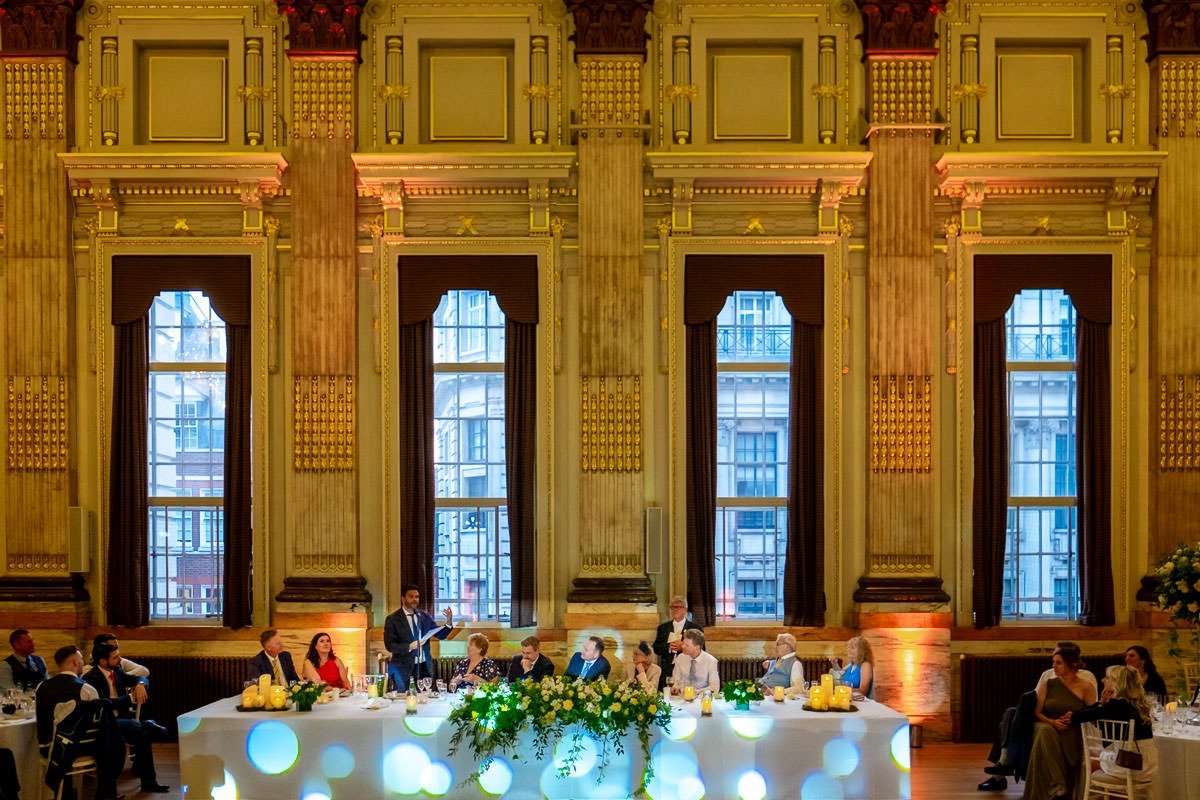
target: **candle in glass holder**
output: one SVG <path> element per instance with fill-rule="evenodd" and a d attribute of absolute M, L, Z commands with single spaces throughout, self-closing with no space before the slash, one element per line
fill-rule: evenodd
<path fill-rule="evenodd" d="M 785 699 L 785 692 L 783 686 L 775 686 L 773 694 L 775 702 L 783 703 Z"/>
<path fill-rule="evenodd" d="M 844 710 L 849 710 L 851 702 L 851 687 L 844 685 L 839 685 L 834 688 L 834 695 L 832 707 Z"/>
<path fill-rule="evenodd" d="M 822 686 L 811 686 L 809 696 L 809 707 L 813 710 L 820 711 L 827 710 L 828 706 L 828 701 L 827 696 Z"/>
<path fill-rule="evenodd" d="M 701 699 L 701 712 L 702 716 L 711 716 L 713 705 L 712 697 L 710 692 L 706 692 Z"/>
<path fill-rule="evenodd" d="M 688 685 L 684 687 L 683 696 L 685 701 L 690 701 L 694 700 L 695 690 L 693 686 Z"/>
<path fill-rule="evenodd" d="M 259 676 L 258 681 L 258 691 L 259 695 L 265 698 L 269 698 L 271 683 L 272 685 L 272 676 L 269 674 L 264 674 Z"/>
<path fill-rule="evenodd" d="M 1176 701 L 1170 701 L 1165 704 L 1164 709 L 1165 712 L 1173 714 L 1177 712 L 1178 705 Z"/>
<path fill-rule="evenodd" d="M 274 709 L 283 709 L 287 704 L 287 691 L 286 687 L 279 685 L 272 685 L 269 691 L 270 703 L 270 707 Z"/>
<path fill-rule="evenodd" d="M 418 704 L 416 694 L 408 694 L 406 698 L 406 713 L 411 714 L 416 714 Z"/>
<path fill-rule="evenodd" d="M 821 675 L 821 687 L 826 698 L 831 698 L 833 695 L 833 691 L 834 681 L 833 676 L 829 673 Z"/>
<path fill-rule="evenodd" d="M 369 698 L 374 698 L 379 696 L 378 688 L 377 684 L 372 680 L 367 687 L 367 694 Z"/>

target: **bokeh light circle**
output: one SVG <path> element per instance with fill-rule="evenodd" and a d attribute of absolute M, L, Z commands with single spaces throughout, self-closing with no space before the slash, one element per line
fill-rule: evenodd
<path fill-rule="evenodd" d="M 481 773 L 478 779 L 479 786 L 486 793 L 497 796 L 505 794 L 511 786 L 514 776 L 513 769 L 507 761 L 498 757 L 491 757 Z"/>
<path fill-rule="evenodd" d="M 890 744 L 891 756 L 896 765 L 902 769 L 906 770 L 910 769 L 911 758 L 909 734 L 909 729 L 908 725 L 904 725 L 895 731 L 891 738 Z"/>
<path fill-rule="evenodd" d="M 748 770 L 739 777 L 737 784 L 739 800 L 765 800 L 767 793 L 766 781 L 762 774 L 755 770 Z"/>
<path fill-rule="evenodd" d="M 801 800 L 843 800 L 844 794 L 841 784 L 833 777 L 823 772 L 813 772 L 806 777 L 801 786 L 800 794 Z"/>
<path fill-rule="evenodd" d="M 576 755 L 576 759 L 569 772 L 562 776 L 577 777 L 589 773 L 595 766 L 598 760 L 599 748 L 594 738 L 587 734 L 580 732 L 577 737 L 569 734 L 559 741 L 555 747 L 553 765 L 556 771 L 561 769 L 565 766 L 573 748 L 578 745 L 579 749 Z"/>
<path fill-rule="evenodd" d="M 701 797 L 705 791 L 694 749 L 690 744 L 663 739 L 654 744 L 651 751 L 651 763 L 655 774 L 646 786 L 647 795 L 653 800 L 680 800 L 684 798 L 695 800 L 695 788 L 686 789 L 690 794 L 684 794 L 684 787 L 698 787 Z"/>
<path fill-rule="evenodd" d="M 177 720 L 178 731 L 179 735 L 185 735 L 195 732 L 199 727 L 203 719 L 198 716 L 179 716 Z"/>
<path fill-rule="evenodd" d="M 310 791 L 312 792 L 307 792 L 301 796 L 301 800 L 331 800 L 331 796 L 327 792 L 319 791 Z"/>
<path fill-rule="evenodd" d="M 238 800 L 237 784 L 233 775 L 228 770 L 224 770 L 224 783 L 220 786 L 213 787 L 212 792 L 212 796 L 213 800 Z"/>
<path fill-rule="evenodd" d="M 407 715 L 404 719 L 404 723 L 406 728 L 413 733 L 419 736 L 430 736 L 436 733 L 440 726 L 445 721 L 445 717 L 418 715 Z"/>
<path fill-rule="evenodd" d="M 694 716 L 677 711 L 675 711 L 667 727 L 664 731 L 665 736 L 674 741 L 684 741 L 690 738 L 696 733 L 698 726 L 698 719 Z"/>
<path fill-rule="evenodd" d="M 265 774 L 276 775 L 286 772 L 297 762 L 300 753 L 299 740 L 289 725 L 275 720 L 254 724 L 246 738 L 246 750 L 249 761 L 256 768 Z"/>
<path fill-rule="evenodd" d="M 706 788 L 702 780 L 696 776 L 690 776 L 680 780 L 677 786 L 678 796 L 679 800 L 700 800 L 705 796 Z"/>
<path fill-rule="evenodd" d="M 770 731 L 773 724 L 773 718 L 763 715 L 753 714 L 741 716 L 730 716 L 729 722 L 733 730 L 739 737 L 750 740 L 762 739 Z"/>
<path fill-rule="evenodd" d="M 453 773 L 449 766 L 443 761 L 434 761 L 424 770 L 421 781 L 423 791 L 432 796 L 437 797 L 445 795 L 451 788 L 453 784 Z"/>
<path fill-rule="evenodd" d="M 835 738 L 825 743 L 822 754 L 824 769 L 831 775 L 838 777 L 850 775 L 858 768 L 861 758 L 858 746 L 853 742 L 844 738 Z"/>
<path fill-rule="evenodd" d="M 338 779 L 347 777 L 353 772 L 356 761 L 353 751 L 344 744 L 332 744 L 325 748 L 321 756 L 321 768 L 324 775 L 328 778 Z"/>
<path fill-rule="evenodd" d="M 430 766 L 430 757 L 423 748 L 413 743 L 401 742 L 386 752 L 383 758 L 383 781 L 385 789 L 389 792 L 408 795 L 416 794 L 422 790 L 422 781 L 425 770 Z"/>

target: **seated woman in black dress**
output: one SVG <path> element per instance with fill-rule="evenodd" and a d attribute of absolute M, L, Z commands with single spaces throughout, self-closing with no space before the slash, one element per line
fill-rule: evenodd
<path fill-rule="evenodd" d="M 1133 771 L 1135 797 L 1150 798 L 1150 787 L 1156 775 L 1158 760 L 1146 695 L 1136 672 L 1130 668 L 1116 665 L 1108 667 L 1103 680 L 1103 690 L 1098 703 L 1070 714 L 1072 725 L 1104 719 L 1133 722 L 1137 750 L 1142 756 L 1142 769 Z M 1126 779 L 1127 768 L 1115 763 L 1117 748 L 1111 747 L 1099 755 L 1099 767 L 1102 772 L 1122 782 Z"/>
<path fill-rule="evenodd" d="M 1141 680 L 1143 689 L 1147 695 L 1162 696 L 1168 694 L 1165 681 L 1158 671 L 1147 648 L 1140 645 L 1129 646 L 1125 652 L 1124 657 L 1126 666 L 1136 671 Z"/>
<path fill-rule="evenodd" d="M 467 658 L 460 660 L 456 666 L 454 675 L 449 682 L 449 691 L 456 691 L 461 685 L 477 685 L 485 683 L 498 681 L 501 676 L 500 669 L 494 660 L 485 657 L 489 647 L 489 641 L 486 635 L 479 633 L 473 633 L 468 637 L 467 646 Z"/>

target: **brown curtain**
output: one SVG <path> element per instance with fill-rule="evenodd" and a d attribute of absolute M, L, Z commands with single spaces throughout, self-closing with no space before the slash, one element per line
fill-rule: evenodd
<path fill-rule="evenodd" d="M 821 626 L 825 625 L 823 486 L 822 339 L 822 327 L 793 321 L 789 409 L 788 514 L 788 538 L 784 575 L 784 601 L 785 623 L 792 626 Z"/>
<path fill-rule="evenodd" d="M 715 556 L 717 388 L 716 375 L 716 317 L 733 291 L 772 291 L 780 296 L 792 317 L 793 345 L 789 407 L 788 525 L 784 575 L 784 618 L 790 625 L 824 625 L 824 592 L 822 355 L 824 260 L 820 255 L 697 255 L 686 257 L 684 321 L 687 330 L 688 432 L 687 475 L 687 587 L 693 616 L 701 626 L 716 621 Z"/>
<path fill-rule="evenodd" d="M 224 623 L 232 628 L 250 625 L 251 557 L 250 379 L 250 258 L 242 256 L 130 256 L 114 256 L 112 271 L 112 319 L 115 331 L 113 418 L 113 444 L 110 457 L 109 569 L 106 584 L 106 603 L 110 624 L 135 627 L 149 622 L 149 570 L 145 555 L 148 547 L 147 402 L 149 361 L 148 312 L 154 298 L 164 291 L 203 291 L 227 327 L 226 431 L 224 465 Z"/>
<path fill-rule="evenodd" d="M 536 426 L 536 325 L 507 319 L 505 335 L 505 420 L 508 509 L 512 576 L 511 616 L 510 626 L 525 627 L 535 624 L 536 551 Z"/>
<path fill-rule="evenodd" d="M 715 524 L 717 479 L 716 446 L 717 410 L 716 351 L 716 324 L 715 316 L 706 321 L 686 325 L 687 352 L 686 356 L 688 408 L 686 423 L 688 448 L 686 466 L 687 491 L 686 510 L 687 586 L 688 598 L 694 621 L 704 628 L 716 622 L 715 555 Z"/>
<path fill-rule="evenodd" d="M 432 338 L 432 320 L 427 318 L 421 321 L 400 326 L 398 354 L 399 423 L 398 432 L 401 450 L 400 501 L 400 543 L 405 565 L 405 583 L 417 584 L 423 597 L 431 602 L 434 598 L 435 488 L 434 459 L 434 424 Z"/>
<path fill-rule="evenodd" d="M 1111 392 L 1109 366 L 1109 325 L 1080 317 L 1078 324 L 1077 367 L 1078 381 L 1077 448 L 1078 538 L 1081 604 L 1080 621 L 1083 625 L 1098 626 L 1116 624 L 1111 552 Z"/>
<path fill-rule="evenodd" d="M 432 316 L 446 291 L 458 289 L 486 290 L 495 297 L 506 317 L 505 410 L 507 488 L 512 576 L 511 623 L 514 627 L 533 625 L 536 595 L 536 333 L 538 318 L 537 263 L 535 256 L 401 256 L 398 263 L 400 342 L 399 346 L 400 436 L 402 451 L 400 490 L 402 504 L 400 542 L 408 576 L 406 582 L 417 584 L 426 598 L 435 597 L 434 551 L 435 537 L 434 429 Z"/>
<path fill-rule="evenodd" d="M 149 619 L 147 412 L 148 396 L 148 317 L 145 311 L 135 319 L 115 326 L 112 445 L 110 455 L 109 541 L 105 591 L 108 623 L 115 626 L 134 627 L 146 625 Z"/>
<path fill-rule="evenodd" d="M 975 627 L 982 628 L 996 626 L 1001 622 L 1004 557 L 1006 545 L 1009 464 L 1008 458 L 1007 379 L 1004 317 L 983 321 L 974 325 L 974 471 L 972 528 L 973 542 L 973 609 Z"/>
<path fill-rule="evenodd" d="M 991 354 L 980 355 L 980 325 L 1000 321 L 1002 340 L 1004 316 L 1017 293 L 1024 289 L 1061 289 L 1070 296 L 1078 316 L 1077 381 L 1080 402 L 1077 420 L 1077 472 L 1081 622 L 1086 625 L 1107 625 L 1115 622 L 1111 560 L 1111 519 L 1109 495 L 1111 488 L 1111 414 L 1109 360 L 1109 334 L 1111 319 L 1111 258 L 1106 255 L 983 255 L 975 257 L 975 295 L 976 369 L 996 369 L 987 362 L 995 359 L 996 343 L 988 344 Z M 980 376 L 976 374 L 974 524 L 987 526 L 985 531 L 974 530 L 976 576 L 973 597 L 976 626 L 983 627 L 998 624 L 1008 493 L 1007 462 L 1006 375 L 1001 376 L 998 390 L 994 378 L 981 391 Z M 1001 539 L 998 559 L 983 564 L 983 580 L 996 575 L 996 585 L 981 587 L 981 559 L 995 555 L 997 528 Z M 997 430 L 994 412 L 980 405 L 1004 409 L 1003 427 Z M 980 469 L 986 470 L 987 485 L 980 487 Z M 1005 351 L 1003 339 L 998 346 L 1002 365 Z M 1002 479 L 993 473 L 1002 470 Z"/>

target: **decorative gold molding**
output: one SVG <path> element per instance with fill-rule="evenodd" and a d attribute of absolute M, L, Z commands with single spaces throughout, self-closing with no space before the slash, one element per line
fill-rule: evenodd
<path fill-rule="evenodd" d="M 970 83 L 966 84 L 957 84 L 952 87 L 951 92 L 952 99 L 956 102 L 960 102 L 967 98 L 981 98 L 987 95 L 987 86 L 980 83 Z"/>
<path fill-rule="evenodd" d="M 582 378 L 581 393 L 581 469 L 585 472 L 636 472 L 642 470 L 642 405 L 640 376 L 602 376 Z"/>
<path fill-rule="evenodd" d="M 296 471 L 346 471 L 354 468 L 354 376 L 296 376 L 294 380 L 294 462 Z"/>
<path fill-rule="evenodd" d="M 65 72 L 64 61 L 36 60 L 7 60 L 4 64 L 4 85 L 6 102 L 5 135 L 7 139 L 65 140 Z"/>
<path fill-rule="evenodd" d="M 94 99 L 98 101 L 102 101 L 110 98 L 118 101 L 124 98 L 126 89 L 120 85 L 115 85 L 109 86 L 101 85 L 94 88 L 93 95 Z"/>
<path fill-rule="evenodd" d="M 873 125 L 894 123 L 903 124 L 927 124 L 933 122 L 932 88 L 933 84 L 933 58 L 889 58 L 873 58 L 869 60 L 870 121 Z"/>
<path fill-rule="evenodd" d="M 932 556 L 927 554 L 880 554 L 871 554 L 870 573 L 875 574 L 910 574 L 928 572 L 933 570 Z"/>
<path fill-rule="evenodd" d="M 292 71 L 292 138 L 333 138 L 341 136 L 348 140 L 353 140 L 354 116 L 354 86 L 356 67 L 355 59 L 295 58 L 291 59 Z"/>
<path fill-rule="evenodd" d="M 814 99 L 840 99 L 845 97 L 847 89 L 843 86 L 835 84 L 814 84 L 811 88 L 811 94 Z"/>
<path fill-rule="evenodd" d="M 1159 468 L 1163 471 L 1200 471 L 1200 375 L 1163 375 L 1160 379 L 1159 402 Z"/>
<path fill-rule="evenodd" d="M 67 378 L 63 376 L 10 376 L 8 383 L 8 468 L 14 470 L 64 470 L 68 468 L 68 430 Z"/>
<path fill-rule="evenodd" d="M 406 99 L 410 96 L 411 90 L 408 85 L 400 84 L 385 84 L 379 86 L 377 90 L 377 95 L 380 100 L 386 101 L 393 98 Z"/>
<path fill-rule="evenodd" d="M 642 58 L 607 58 L 586 58 L 578 63 L 580 94 L 579 108 L 580 128 L 639 128 L 641 124 L 641 78 Z"/>
<path fill-rule="evenodd" d="M 557 88 L 547 84 L 525 84 L 522 88 L 522 95 L 525 99 L 540 98 L 548 98 L 556 96 L 557 92 Z"/>
<path fill-rule="evenodd" d="M 932 376 L 924 375 L 888 376 L 874 375 L 871 379 L 871 468 L 873 472 L 930 472 L 932 468 Z"/>
<path fill-rule="evenodd" d="M 697 85 L 693 84 L 673 84 L 666 87 L 665 96 L 668 101 L 673 101 L 678 98 L 686 98 L 693 101 L 699 97 L 699 89 Z"/>
<path fill-rule="evenodd" d="M 266 100 L 272 95 L 272 88 L 267 86 L 248 86 L 244 85 L 238 87 L 236 91 L 238 98 L 244 102 L 251 99 L 260 100 Z"/>

